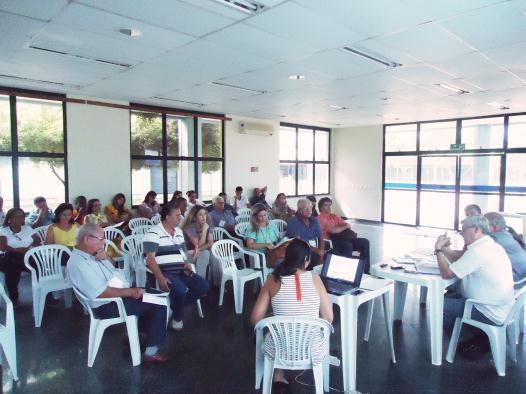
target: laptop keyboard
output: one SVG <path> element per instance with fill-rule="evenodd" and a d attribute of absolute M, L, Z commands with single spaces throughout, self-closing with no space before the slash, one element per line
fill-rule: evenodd
<path fill-rule="evenodd" d="M 336 281 L 328 280 L 324 280 L 326 281 L 323 281 L 326 287 L 327 291 L 331 293 L 342 294 L 350 292 L 350 291 L 356 287 L 353 285 Z"/>

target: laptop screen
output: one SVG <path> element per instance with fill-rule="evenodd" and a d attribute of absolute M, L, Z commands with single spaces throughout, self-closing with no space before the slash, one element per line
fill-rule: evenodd
<path fill-rule="evenodd" d="M 354 283 L 356 280 L 357 272 L 359 268 L 359 260 L 331 254 L 326 273 L 326 277 L 334 279 L 343 280 Z"/>

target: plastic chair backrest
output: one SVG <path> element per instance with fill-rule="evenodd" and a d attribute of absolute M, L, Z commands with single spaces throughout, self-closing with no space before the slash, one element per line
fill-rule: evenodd
<path fill-rule="evenodd" d="M 123 252 L 130 256 L 135 257 L 143 257 L 143 250 L 142 235 L 132 235 L 124 238 L 121 242 L 121 247 Z"/>
<path fill-rule="evenodd" d="M 33 230 L 33 234 L 37 234 L 40 239 L 42 246 L 44 243 L 44 242 L 47 230 L 48 230 L 49 225 L 45 225 L 36 228 Z"/>
<path fill-rule="evenodd" d="M 108 250 L 110 247 L 114 250 L 117 255 L 122 255 L 122 253 L 112 240 L 106 239 L 104 241 L 104 248 L 105 252 L 108 252 Z"/>
<path fill-rule="evenodd" d="M 237 217 L 236 215 L 235 222 L 236 224 L 243 223 L 249 223 L 250 221 L 250 216 L 246 216 L 238 215 Z"/>
<path fill-rule="evenodd" d="M 145 225 L 137 226 L 132 229 L 132 234 L 134 235 L 138 235 L 142 236 L 147 233 L 152 226 L 150 223 L 149 225 Z"/>
<path fill-rule="evenodd" d="M 231 240 L 222 240 L 215 242 L 212 246 L 211 251 L 213 255 L 220 263 L 223 271 L 237 271 L 237 267 L 235 263 L 234 253 L 239 250 L 239 245 L 235 242 Z"/>
<path fill-rule="evenodd" d="M 240 216 L 250 216 L 251 212 L 251 209 L 249 208 L 242 208 L 237 211 L 239 217 Z"/>
<path fill-rule="evenodd" d="M 281 233 L 287 230 L 287 222 L 281 219 L 274 219 L 270 221 L 275 224 L 278 229 L 279 232 Z"/>
<path fill-rule="evenodd" d="M 235 234 L 244 239 L 245 238 L 245 234 L 247 229 L 250 225 L 250 223 L 239 223 L 235 225 Z"/>
<path fill-rule="evenodd" d="M 129 221 L 129 228 L 132 230 L 137 227 L 139 226 L 143 226 L 148 225 L 152 226 L 153 224 L 151 220 L 147 218 L 134 218 Z"/>
<path fill-rule="evenodd" d="M 50 245 L 45 245 L 36 247 L 27 251 L 24 257 L 24 263 L 29 268 L 34 267 L 28 263 L 31 259 L 34 263 L 38 274 L 37 278 L 33 278 L 39 282 L 54 279 L 64 279 L 61 263 L 64 253 L 69 257 L 71 254 L 70 250 L 65 246 L 56 244 L 52 244 Z"/>
<path fill-rule="evenodd" d="M 115 227 L 110 226 L 104 228 L 104 235 L 105 239 L 112 240 L 112 241 L 119 237 L 122 239 L 125 237 L 125 234 L 119 229 Z"/>
<path fill-rule="evenodd" d="M 312 362 L 312 357 L 313 342 L 317 334 L 322 333 L 321 341 L 329 341 L 329 337 L 332 330 L 331 324 L 324 320 L 319 318 L 286 316 L 276 316 L 263 319 L 256 325 L 255 331 L 267 327 L 275 346 L 275 360 L 278 364 L 293 367 Z"/>
<path fill-rule="evenodd" d="M 228 231 L 221 227 L 220 227 L 213 227 L 212 230 L 213 240 L 216 241 L 222 240 L 229 237 Z"/>
<path fill-rule="evenodd" d="M 78 290 L 74 287 L 73 288 L 74 292 L 77 298 L 81 304 L 84 308 L 84 309 L 88 311 L 92 319 L 96 319 L 93 314 L 91 306 L 87 297 L 85 296 Z"/>
<path fill-rule="evenodd" d="M 515 301 L 513 304 L 511 311 L 510 311 L 506 320 L 503 325 L 506 326 L 512 322 L 519 318 L 519 315 L 526 301 L 526 287 L 523 287 L 515 293 Z"/>
<path fill-rule="evenodd" d="M 159 224 L 161 222 L 161 218 L 160 214 L 155 214 L 157 215 L 154 215 L 151 219 L 152 224 L 155 225 Z"/>
<path fill-rule="evenodd" d="M 3 286 L 0 286 L 0 297 L 6 305 L 5 324 L 0 324 L 0 330 L 13 331 L 13 334 L 15 328 L 14 313 L 12 302 L 7 295 Z"/>

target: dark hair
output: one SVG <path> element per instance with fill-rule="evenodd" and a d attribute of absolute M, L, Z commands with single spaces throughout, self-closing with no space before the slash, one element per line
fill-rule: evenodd
<path fill-rule="evenodd" d="M 55 212 L 55 216 L 52 222 L 56 224 L 60 222 L 59 221 L 60 216 L 63 212 L 67 210 L 71 210 L 73 213 L 73 208 L 72 204 L 66 203 L 62 203 L 56 208 Z M 73 216 L 72 216 L 69 221 L 70 224 L 73 224 L 75 222 Z"/>
<path fill-rule="evenodd" d="M 190 190 L 186 192 L 186 194 L 188 197 L 193 193 L 197 194 L 196 193 L 195 190 Z"/>
<path fill-rule="evenodd" d="M 314 203 L 316 203 L 316 199 L 314 195 L 309 195 L 305 197 L 307 198 L 306 199 Z"/>
<path fill-rule="evenodd" d="M 507 230 L 517 242 L 518 242 L 522 249 L 526 249 L 526 246 L 523 240 L 523 239 L 512 227 L 508 226 L 507 225 Z"/>
<path fill-rule="evenodd" d="M 228 195 L 224 192 L 222 192 L 217 195 L 221 197 L 225 197 Z M 225 202 L 226 204 L 226 201 Z"/>
<path fill-rule="evenodd" d="M 332 203 L 332 200 L 328 197 L 324 197 L 320 199 L 318 203 L 318 208 L 320 211 L 321 212 L 323 205 L 328 202 L 331 203 Z"/>
<path fill-rule="evenodd" d="M 25 212 L 20 208 L 16 208 L 16 207 L 8 210 L 5 216 L 4 221 L 2 225 L 3 227 L 7 227 L 9 225 L 9 221 L 13 215 L 21 212 L 25 217 Z"/>
<path fill-rule="evenodd" d="M 162 206 L 160 213 L 161 221 L 164 221 L 168 215 L 169 216 L 172 212 L 173 210 L 180 209 L 180 207 L 174 203 L 170 202 L 168 202 Z"/>
<path fill-rule="evenodd" d="M 242 192 L 243 190 L 244 189 L 240 186 L 237 186 L 235 190 L 237 192 Z"/>
<path fill-rule="evenodd" d="M 176 200 L 172 202 L 172 200 L 170 203 L 174 204 L 176 207 L 180 209 L 181 206 L 184 201 L 186 204 L 187 200 L 183 197 L 179 197 L 175 199 Z"/>
<path fill-rule="evenodd" d="M 481 215 L 481 208 L 476 204 L 470 204 L 466 206 L 464 210 L 473 210 L 479 215 Z"/>
<path fill-rule="evenodd" d="M 82 202 L 85 206 L 87 202 L 87 198 L 85 196 L 81 195 L 75 198 L 73 203 L 80 206 L 81 204 Z"/>
<path fill-rule="evenodd" d="M 183 193 L 181 191 L 177 190 L 173 193 L 171 200 L 169 201 L 171 202 L 175 202 L 175 200 L 179 197 L 176 195 L 180 194 L 179 198 L 180 197 L 182 197 Z"/>
<path fill-rule="evenodd" d="M 87 214 L 92 214 L 93 212 L 93 206 L 96 202 L 100 202 L 100 200 L 98 199 L 90 199 L 87 204 Z"/>
<path fill-rule="evenodd" d="M 288 245 L 285 252 L 285 257 L 282 263 L 277 266 L 273 273 L 275 280 L 280 280 L 284 276 L 289 276 L 295 274 L 299 268 L 304 268 L 305 264 L 310 258 L 310 248 L 306 241 L 295 238 Z"/>
<path fill-rule="evenodd" d="M 42 202 L 46 202 L 46 199 L 42 196 L 38 196 L 34 198 L 34 205 L 36 205 Z"/>
<path fill-rule="evenodd" d="M 112 202 L 112 206 L 117 209 L 120 213 L 124 212 L 124 205 L 126 201 L 125 195 L 122 193 L 118 193 L 113 197 Z M 117 200 L 121 198 L 125 199 L 124 200 L 124 202 L 122 206 L 117 206 Z"/>
<path fill-rule="evenodd" d="M 150 197 L 154 197 L 154 200 L 157 195 L 158 194 L 154 191 L 152 190 L 150 191 L 146 194 L 144 200 L 142 201 L 148 204 L 148 200 Z"/>

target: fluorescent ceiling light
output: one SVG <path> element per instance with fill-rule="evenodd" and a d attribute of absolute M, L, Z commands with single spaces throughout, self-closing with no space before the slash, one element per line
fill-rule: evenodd
<path fill-rule="evenodd" d="M 511 108 L 500 104 L 497 102 L 488 102 L 490 103 L 486 103 L 489 105 L 500 110 L 508 110 Z"/>
<path fill-rule="evenodd" d="M 259 90 L 242 87 L 233 85 L 226 84 L 218 82 L 209 82 L 209 84 L 218 86 L 232 89 L 239 90 L 261 94 L 267 93 L 267 91 L 265 90 Z"/>
<path fill-rule="evenodd" d="M 394 68 L 402 66 L 402 64 L 394 61 L 386 60 L 380 58 L 353 48 L 346 46 L 341 49 L 342 50 L 349 53 L 363 57 L 381 64 L 391 68 Z"/>
<path fill-rule="evenodd" d="M 329 105 L 330 108 L 337 110 L 346 110 L 351 108 L 343 106 L 335 105 Z"/>
<path fill-rule="evenodd" d="M 32 78 L 16 76 L 14 75 L 0 74 L 0 78 L 6 78 L 36 83 L 40 83 L 54 85 L 58 86 L 69 87 L 77 89 L 81 89 L 81 85 L 65 84 L 67 83 L 53 81 L 36 79 Z"/>
<path fill-rule="evenodd" d="M 155 96 L 152 98 L 160 100 L 176 102 L 180 103 L 193 105 L 201 107 L 203 107 L 205 104 L 194 102 L 182 100 L 167 98 L 162 97 L 158 96 Z"/>
<path fill-rule="evenodd" d="M 294 74 L 296 75 L 290 75 L 288 78 L 292 80 L 300 80 L 305 79 L 305 76 L 298 74 Z"/>
<path fill-rule="evenodd" d="M 254 14 L 259 12 L 266 7 L 265 6 L 256 2 L 252 1 L 244 0 L 214 0 L 219 3 L 230 7 L 242 12 L 249 14 Z"/>
<path fill-rule="evenodd" d="M 74 54 L 56 50 L 48 48 L 39 47 L 30 45 L 29 47 L 30 49 L 42 51 L 59 55 L 83 60 L 88 61 L 100 63 L 112 66 L 122 67 L 123 68 L 130 68 L 132 64 L 123 63 L 102 59 L 93 58 L 82 55 Z"/>
<path fill-rule="evenodd" d="M 445 89 L 449 90 L 458 94 L 467 94 L 471 92 L 461 89 L 457 88 L 453 86 L 444 83 L 440 83 L 436 85 Z"/>
<path fill-rule="evenodd" d="M 141 31 L 137 29 L 127 28 L 122 28 L 117 30 L 120 34 L 131 37 L 138 37 L 142 35 L 142 33 Z"/>

